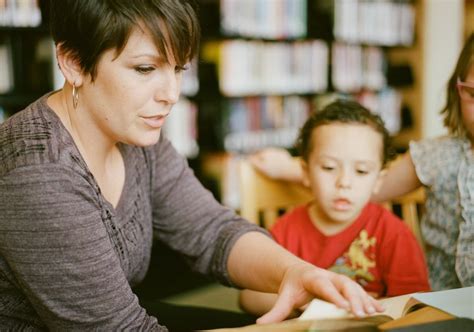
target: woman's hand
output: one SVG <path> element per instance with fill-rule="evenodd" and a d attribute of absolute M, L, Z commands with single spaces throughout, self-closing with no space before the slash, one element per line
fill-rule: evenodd
<path fill-rule="evenodd" d="M 286 272 L 280 287 L 278 298 L 275 304 L 271 310 L 257 320 L 258 324 L 277 322 L 283 320 L 291 313 L 293 309 L 302 307 L 308 303 L 313 297 L 317 297 L 333 303 L 340 307 L 352 312 L 355 316 L 360 317 L 383 311 L 381 304 L 365 292 L 361 286 L 347 277 L 333 272 L 318 268 L 308 263 L 297 263 L 289 268 Z"/>
<path fill-rule="evenodd" d="M 278 179 L 295 182 L 302 182 L 302 177 L 301 168 L 298 161 L 289 154 L 285 149 L 279 148 L 266 148 L 250 156 L 249 155 L 249 160 L 255 168 L 267 176 L 274 179 Z"/>

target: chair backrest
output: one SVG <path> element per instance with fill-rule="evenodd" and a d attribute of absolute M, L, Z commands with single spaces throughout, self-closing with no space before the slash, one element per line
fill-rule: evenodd
<path fill-rule="evenodd" d="M 404 221 L 410 229 L 416 238 L 422 248 L 425 249 L 424 241 L 421 233 L 420 226 L 420 218 L 423 211 L 424 205 L 426 198 L 425 191 L 423 187 L 421 187 L 407 194 L 395 198 L 388 202 L 382 203 L 386 208 L 392 211 L 399 205 L 400 211 L 400 216 Z"/>
<path fill-rule="evenodd" d="M 311 191 L 301 185 L 285 181 L 275 180 L 268 177 L 259 172 L 246 160 L 242 160 L 239 165 L 240 181 L 240 212 L 241 216 L 250 221 L 258 224 L 267 229 L 271 228 L 278 217 L 281 211 L 285 211 L 305 202 L 309 202 L 312 198 Z"/>
<path fill-rule="evenodd" d="M 281 212 L 288 210 L 295 206 L 308 202 L 312 199 L 312 195 L 309 189 L 299 184 L 269 178 L 258 171 L 246 160 L 242 160 L 239 165 L 240 185 L 240 213 L 242 217 L 267 229 L 271 228 Z M 424 188 L 419 188 L 411 193 L 401 196 L 383 204 L 388 209 L 392 211 L 399 207 L 400 216 L 406 223 L 415 236 L 420 245 L 424 250 L 424 245 L 419 226 L 419 219 L 425 199 Z"/>

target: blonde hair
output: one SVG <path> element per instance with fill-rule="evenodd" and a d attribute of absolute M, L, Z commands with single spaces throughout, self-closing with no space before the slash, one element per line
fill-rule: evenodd
<path fill-rule="evenodd" d="M 457 88 L 457 82 L 459 78 L 463 82 L 468 75 L 469 71 L 474 64 L 474 33 L 471 33 L 466 42 L 461 52 L 455 69 L 447 85 L 447 98 L 446 103 L 440 114 L 444 115 L 444 125 L 448 130 L 450 134 L 461 137 L 468 137 L 469 133 L 462 120 L 460 99 Z"/>

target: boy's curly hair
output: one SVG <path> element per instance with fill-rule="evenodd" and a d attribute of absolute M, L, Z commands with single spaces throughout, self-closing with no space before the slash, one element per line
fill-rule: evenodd
<path fill-rule="evenodd" d="M 307 120 L 301 129 L 297 142 L 297 147 L 303 159 L 307 161 L 312 150 L 311 137 L 314 129 L 325 124 L 336 123 L 359 124 L 370 126 L 383 137 L 383 144 L 382 165 L 384 166 L 397 155 L 392 145 L 391 138 L 386 128 L 382 119 L 377 115 L 373 113 L 355 101 L 343 100 L 337 100 L 319 111 L 314 112 Z"/>

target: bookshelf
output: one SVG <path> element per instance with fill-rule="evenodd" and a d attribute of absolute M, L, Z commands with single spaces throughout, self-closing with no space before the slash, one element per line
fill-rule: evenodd
<path fill-rule="evenodd" d="M 52 42 L 49 36 L 48 19 L 48 1 L 3 1 L 0 10 L 0 65 L 1 69 L 0 74 L 0 121 L 25 107 L 31 102 L 46 92 L 52 89 L 53 85 L 52 67 L 53 51 Z"/>
<path fill-rule="evenodd" d="M 468 35 L 474 31 L 474 0 L 464 0 L 465 13 L 464 18 L 464 34 L 465 40 L 468 36 Z"/>
<path fill-rule="evenodd" d="M 396 138 L 396 145 L 401 150 L 406 149 L 409 140 L 420 138 L 419 117 L 421 87 L 419 81 L 422 64 L 419 55 L 422 49 L 419 42 L 423 1 L 387 1 L 381 2 L 336 0 L 332 1 L 300 0 L 296 1 L 254 1 L 250 2 L 230 0 L 211 1 L 203 1 L 206 16 L 219 15 L 219 21 L 204 17 L 203 40 L 201 47 L 201 63 L 213 68 L 211 77 L 202 77 L 202 86 L 212 81 L 214 92 L 208 93 L 200 108 L 200 114 L 213 123 L 215 127 L 205 131 L 213 138 L 200 144 L 203 151 L 203 168 L 212 176 L 221 176 L 222 191 L 232 187 L 230 179 L 224 174 L 233 174 L 231 168 L 235 166 L 232 156 L 241 156 L 267 146 L 292 147 L 299 129 L 309 113 L 335 97 L 354 98 L 381 115 Z M 281 8 L 292 8 L 285 11 Z"/>

